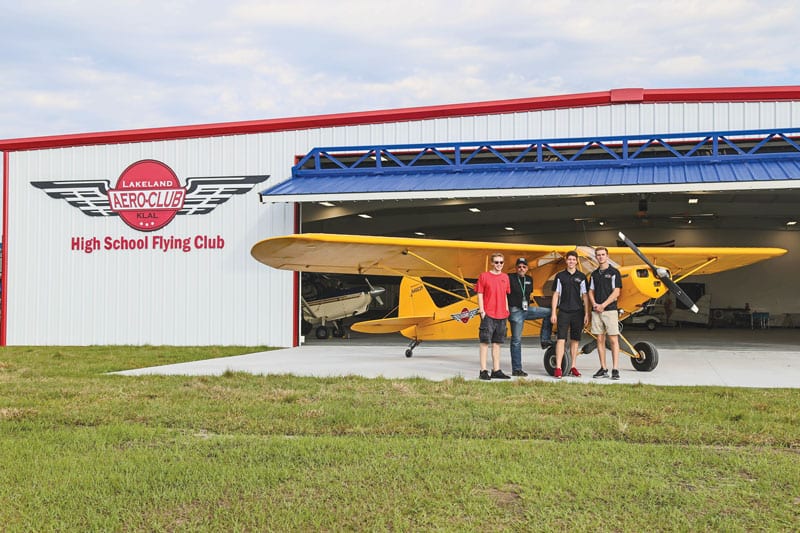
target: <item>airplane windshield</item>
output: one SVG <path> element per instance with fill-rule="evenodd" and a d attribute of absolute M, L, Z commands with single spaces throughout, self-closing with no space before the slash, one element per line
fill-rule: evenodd
<path fill-rule="evenodd" d="M 593 247 L 587 246 L 576 246 L 576 252 L 578 253 L 580 266 L 581 271 L 586 273 L 594 271 L 598 267 L 598 263 L 595 257 L 595 252 Z M 615 268 L 619 269 L 619 264 L 609 257 L 608 263 Z"/>

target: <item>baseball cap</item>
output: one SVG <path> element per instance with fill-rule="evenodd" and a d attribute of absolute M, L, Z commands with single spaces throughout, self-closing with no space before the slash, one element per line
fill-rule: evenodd
<path fill-rule="evenodd" d="M 527 258 L 521 257 L 516 260 L 516 265 L 525 264 L 527 267 L 528 263 Z"/>

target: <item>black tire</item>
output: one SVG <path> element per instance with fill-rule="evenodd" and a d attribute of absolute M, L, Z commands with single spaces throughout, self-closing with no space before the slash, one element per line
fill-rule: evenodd
<path fill-rule="evenodd" d="M 649 372 L 655 369 L 658 364 L 658 352 L 655 346 L 649 342 L 642 341 L 635 344 L 634 347 L 639 355 L 639 358 L 631 358 L 631 363 L 635 370 L 645 372 Z"/>
<path fill-rule="evenodd" d="M 549 376 L 553 376 L 556 366 L 556 350 L 555 345 L 548 347 L 544 354 L 544 367 Z M 571 354 L 568 352 L 570 346 L 566 345 L 561 367 L 563 375 L 566 375 L 572 364 Z"/>
<path fill-rule="evenodd" d="M 330 338 L 329 337 L 329 332 L 326 326 L 318 326 L 315 331 L 316 338 L 321 340 Z"/>
<path fill-rule="evenodd" d="M 595 350 L 597 349 L 598 343 L 596 339 L 592 339 L 592 340 L 588 342 L 581 348 L 581 352 L 584 354 L 589 354 Z"/>
<path fill-rule="evenodd" d="M 657 326 L 657 322 L 654 320 L 648 320 L 646 323 L 646 325 L 647 329 L 651 331 L 655 330 Z"/>
<path fill-rule="evenodd" d="M 405 356 L 408 358 L 412 357 L 413 353 L 414 352 L 410 349 L 407 349 L 405 352 Z"/>
<path fill-rule="evenodd" d="M 341 338 L 345 337 L 346 333 L 346 329 L 345 328 L 341 323 L 337 321 L 333 329 L 332 333 L 333 337 L 340 338 Z"/>

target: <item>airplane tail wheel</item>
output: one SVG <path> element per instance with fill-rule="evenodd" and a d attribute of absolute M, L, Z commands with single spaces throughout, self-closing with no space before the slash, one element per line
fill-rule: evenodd
<path fill-rule="evenodd" d="M 595 338 L 584 345 L 581 350 L 583 354 L 589 354 L 595 350 L 597 349 L 598 342 Z"/>
<path fill-rule="evenodd" d="M 405 356 L 408 358 L 412 357 L 413 353 L 412 349 L 407 349 L 405 352 Z"/>
<path fill-rule="evenodd" d="M 648 320 L 646 323 L 646 325 L 647 329 L 651 331 L 655 330 L 657 326 L 657 322 L 654 320 Z"/>
<path fill-rule="evenodd" d="M 315 331 L 316 338 L 319 339 L 326 339 L 330 336 L 329 335 L 328 329 L 324 326 L 318 326 Z"/>
<path fill-rule="evenodd" d="M 658 364 L 658 351 L 652 343 L 643 341 L 635 344 L 634 347 L 640 357 L 636 358 L 631 358 L 631 362 L 634 369 L 638 371 L 649 372 L 655 369 Z"/>
<path fill-rule="evenodd" d="M 340 321 L 337 321 L 334 328 L 332 333 L 333 337 L 340 338 L 341 338 L 345 337 L 346 333 L 346 329 L 345 328 Z"/>
<path fill-rule="evenodd" d="M 554 344 L 553 346 L 548 347 L 544 354 L 544 366 L 547 374 L 553 377 L 556 366 L 556 349 Z M 569 351 L 569 346 L 565 346 L 565 351 L 561 367 L 564 376 L 572 366 L 572 360 Z"/>

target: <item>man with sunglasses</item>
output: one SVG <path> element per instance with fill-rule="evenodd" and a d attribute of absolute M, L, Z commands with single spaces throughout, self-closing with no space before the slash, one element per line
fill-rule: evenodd
<path fill-rule="evenodd" d="M 551 313 L 550 308 L 529 305 L 533 289 L 533 279 L 528 273 L 528 260 L 522 256 L 516 260 L 516 272 L 508 274 L 511 290 L 508 296 L 509 312 L 509 322 L 511 330 L 510 351 L 512 368 L 512 376 L 527 377 L 527 373 L 522 369 L 521 353 L 522 337 L 524 326 L 526 320 L 543 319 L 540 334 L 540 340 L 543 350 L 551 345 L 551 336 L 552 326 L 549 320 Z"/>
<path fill-rule="evenodd" d="M 504 258 L 503 253 L 492 253 L 491 258 L 491 270 L 481 273 L 477 281 L 475 288 L 478 298 L 479 310 L 481 321 L 479 329 L 480 355 L 480 371 L 479 376 L 480 380 L 501 379 L 511 379 L 500 368 L 500 347 L 505 340 L 506 332 L 506 323 L 509 313 L 507 296 L 510 292 L 509 277 L 503 272 Z M 487 368 L 487 361 L 488 349 L 490 342 L 492 346 L 492 371 L 490 374 Z"/>

